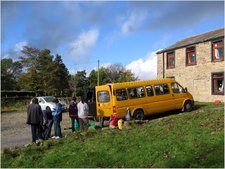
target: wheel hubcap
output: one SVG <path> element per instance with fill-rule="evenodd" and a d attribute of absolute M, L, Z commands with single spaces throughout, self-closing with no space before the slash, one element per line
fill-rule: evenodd
<path fill-rule="evenodd" d="M 189 105 L 188 103 L 186 106 L 186 109 L 190 109 L 191 107 L 190 103 Z"/>

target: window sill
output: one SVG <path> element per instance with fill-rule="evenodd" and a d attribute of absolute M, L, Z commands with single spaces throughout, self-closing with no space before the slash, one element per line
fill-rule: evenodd
<path fill-rule="evenodd" d="M 186 64 L 186 66 L 196 66 L 197 64 L 198 63 L 195 63 L 191 64 Z"/>
<path fill-rule="evenodd" d="M 224 95 L 224 93 L 212 93 L 212 95 Z"/>
<path fill-rule="evenodd" d="M 212 62 L 221 62 L 225 60 L 223 59 L 219 59 L 221 60 L 212 60 Z"/>

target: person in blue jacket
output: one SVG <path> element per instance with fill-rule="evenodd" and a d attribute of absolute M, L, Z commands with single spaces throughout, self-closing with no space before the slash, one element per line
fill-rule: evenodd
<path fill-rule="evenodd" d="M 62 107 L 57 98 L 54 98 L 52 102 L 56 104 L 54 111 L 52 113 L 54 124 L 54 125 L 55 136 L 51 137 L 57 139 L 59 138 L 62 138 L 61 128 L 60 123 L 62 120 L 62 110 L 61 106 Z"/>

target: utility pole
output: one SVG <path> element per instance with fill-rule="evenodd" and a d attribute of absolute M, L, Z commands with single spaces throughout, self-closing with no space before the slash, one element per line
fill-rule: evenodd
<path fill-rule="evenodd" d="M 98 71 L 97 82 L 97 86 L 99 86 L 99 71 L 100 61 L 98 59 Z"/>

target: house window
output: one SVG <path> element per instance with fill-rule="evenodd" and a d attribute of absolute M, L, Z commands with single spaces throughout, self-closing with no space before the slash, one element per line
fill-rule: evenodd
<path fill-rule="evenodd" d="M 168 69 L 175 68 L 175 53 L 173 52 L 169 53 L 167 53 L 167 67 Z"/>
<path fill-rule="evenodd" d="M 224 93 L 224 74 L 223 72 L 221 73 L 212 73 L 212 94 L 215 95 L 223 95 Z"/>
<path fill-rule="evenodd" d="M 221 41 L 216 41 L 212 43 L 212 56 L 213 54 L 212 59 L 214 61 L 223 61 L 224 59 L 224 49 L 223 40 L 219 40 Z"/>
<path fill-rule="evenodd" d="M 187 48 L 186 51 L 186 65 L 196 65 L 196 56 L 195 47 L 189 47 L 191 48 Z"/>

